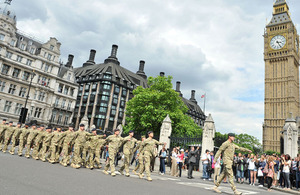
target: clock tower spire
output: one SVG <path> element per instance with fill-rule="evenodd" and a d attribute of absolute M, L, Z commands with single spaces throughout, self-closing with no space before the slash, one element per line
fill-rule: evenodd
<path fill-rule="evenodd" d="M 279 152 L 283 152 L 283 148 L 281 138 L 281 134 L 285 121 L 291 112 L 295 116 L 299 116 L 299 36 L 295 27 L 292 21 L 288 6 L 285 0 L 276 0 L 273 6 L 273 15 L 271 20 L 266 27 L 264 35 L 264 50 L 265 72 L 265 92 L 264 113 L 263 136 L 263 148 L 265 152 L 269 150 Z"/>

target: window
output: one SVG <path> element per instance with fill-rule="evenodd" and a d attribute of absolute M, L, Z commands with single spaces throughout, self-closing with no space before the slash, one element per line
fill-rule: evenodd
<path fill-rule="evenodd" d="M 126 88 L 123 88 L 122 91 L 122 95 L 125 96 L 127 95 L 127 91 Z"/>
<path fill-rule="evenodd" d="M 72 101 L 69 101 L 68 103 L 67 110 L 71 110 Z"/>
<path fill-rule="evenodd" d="M 10 67 L 10 66 L 3 64 L 1 72 L 3 74 L 8 74 Z"/>
<path fill-rule="evenodd" d="M 3 41 L 4 41 L 5 35 L 4 34 L 0 34 L 0 40 Z"/>
<path fill-rule="evenodd" d="M 111 114 L 113 117 L 116 113 L 116 106 L 111 106 Z"/>
<path fill-rule="evenodd" d="M 42 63 L 41 65 L 41 69 L 43 69 L 43 68 L 45 64 L 46 63 Z"/>
<path fill-rule="evenodd" d="M 19 103 L 17 103 L 15 108 L 15 112 L 13 112 L 17 115 L 19 115 L 21 113 L 21 109 L 23 105 Z"/>
<path fill-rule="evenodd" d="M 50 62 L 51 61 L 52 55 L 50 54 L 49 53 L 47 58 Z"/>
<path fill-rule="evenodd" d="M 22 79 L 26 81 L 29 79 L 30 74 L 31 73 L 24 71 Z"/>
<path fill-rule="evenodd" d="M 21 87 L 20 89 L 19 96 L 21 97 L 25 97 L 26 91 L 27 89 L 25 87 Z"/>
<path fill-rule="evenodd" d="M 11 59 L 12 55 L 12 53 L 11 52 L 7 52 L 6 54 L 6 58 L 7 58 Z"/>
<path fill-rule="evenodd" d="M 6 101 L 5 104 L 4 108 L 4 112 L 10 112 L 11 107 L 12 103 L 11 101 Z"/>
<path fill-rule="evenodd" d="M 47 64 L 45 64 L 45 70 L 44 68 L 45 72 L 48 72 L 49 68 L 49 65 Z"/>
<path fill-rule="evenodd" d="M 97 89 L 97 83 L 93 83 L 92 88 L 93 90 Z"/>
<path fill-rule="evenodd" d="M 16 78 L 18 78 L 21 70 L 16 68 L 14 68 L 13 73 L 13 75 L 12 76 Z"/>
<path fill-rule="evenodd" d="M 48 78 L 47 85 L 48 87 L 50 83 L 50 78 Z"/>
<path fill-rule="evenodd" d="M 45 92 L 40 92 L 38 98 L 39 101 L 44 101 L 45 96 Z"/>
<path fill-rule="evenodd" d="M 64 125 L 67 125 L 69 121 L 70 115 L 68 114 L 66 114 L 64 121 Z"/>
<path fill-rule="evenodd" d="M 101 99 L 103 101 L 108 101 L 109 99 L 109 97 L 107 96 L 102 96 Z"/>
<path fill-rule="evenodd" d="M 18 55 L 16 60 L 19 62 L 21 62 L 23 58 L 24 57 L 22 57 Z"/>
<path fill-rule="evenodd" d="M 71 78 L 71 73 L 68 73 L 67 80 L 70 80 Z"/>
<path fill-rule="evenodd" d="M 104 84 L 103 87 L 103 89 L 108 89 L 109 90 L 111 86 L 107 84 Z"/>
<path fill-rule="evenodd" d="M 87 84 L 85 86 L 85 90 L 89 90 L 90 86 L 91 85 Z"/>
<path fill-rule="evenodd" d="M 33 48 L 31 47 L 29 51 L 31 54 L 34 54 L 35 48 Z"/>
<path fill-rule="evenodd" d="M 61 84 L 59 84 L 58 91 L 60 93 L 62 93 L 63 89 L 63 85 Z"/>
<path fill-rule="evenodd" d="M 25 46 L 26 46 L 23 42 L 20 46 L 21 51 L 22 50 L 25 50 Z"/>
<path fill-rule="evenodd" d="M 61 108 L 64 108 L 65 107 L 66 99 L 63 99 L 62 101 Z"/>
<path fill-rule="evenodd" d="M 0 91 L 3 92 L 4 91 L 6 82 L 2 81 L 0 81 Z"/>
<path fill-rule="evenodd" d="M 100 107 L 99 111 L 101 112 L 105 112 L 106 113 L 107 112 L 107 108 L 105 107 Z"/>
<path fill-rule="evenodd" d="M 76 89 L 72 88 L 71 87 L 70 96 L 73 96 L 74 94 L 74 90 Z"/>
<path fill-rule="evenodd" d="M 34 117 L 39 118 L 40 118 L 41 114 L 42 108 L 40 108 L 36 107 L 34 115 Z"/>
<path fill-rule="evenodd" d="M 35 90 L 34 97 L 33 99 L 37 99 L 37 92 L 38 94 L 37 90 Z"/>
<path fill-rule="evenodd" d="M 31 65 L 33 61 L 29 59 L 27 59 L 26 65 L 31 66 Z"/>
<path fill-rule="evenodd" d="M 117 86 L 115 88 L 115 93 L 119 94 L 118 93 L 120 92 L 120 88 L 121 87 Z"/>
<path fill-rule="evenodd" d="M 57 97 L 55 101 L 55 107 L 58 107 L 59 102 L 59 98 Z"/>
<path fill-rule="evenodd" d="M 12 84 L 11 83 L 9 89 L 8 93 L 13 94 L 14 94 L 16 89 L 16 85 Z"/>
<path fill-rule="evenodd" d="M 15 45 L 15 40 L 11 40 L 10 45 L 13 46 Z"/>
<path fill-rule="evenodd" d="M 58 117 L 57 124 L 60 124 L 62 121 L 62 113 L 60 113 Z"/>
<path fill-rule="evenodd" d="M 64 94 L 67 95 L 68 95 L 69 89 L 69 87 L 65 87 L 64 90 Z"/>
<path fill-rule="evenodd" d="M 52 45 L 50 45 L 50 50 L 53 50 L 54 48 L 54 46 Z"/>
<path fill-rule="evenodd" d="M 50 122 L 54 122 L 56 118 L 56 111 L 53 111 L 52 113 Z"/>

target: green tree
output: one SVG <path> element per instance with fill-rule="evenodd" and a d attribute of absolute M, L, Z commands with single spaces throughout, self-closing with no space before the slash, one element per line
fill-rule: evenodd
<path fill-rule="evenodd" d="M 228 134 L 223 134 L 219 132 L 217 132 L 215 133 L 215 137 L 214 141 L 215 147 L 220 147 L 228 138 Z"/>
<path fill-rule="evenodd" d="M 190 136 L 194 136 L 201 133 L 200 129 L 193 121 L 190 117 L 186 115 L 188 109 L 177 92 L 172 88 L 172 76 L 164 77 L 159 76 L 154 78 L 149 76 L 148 81 L 149 88 L 144 88 L 140 86 L 136 88 L 133 92 L 134 97 L 127 103 L 126 112 L 126 118 L 127 124 L 124 128 L 124 132 L 128 132 L 130 130 L 134 130 L 143 134 L 150 130 L 154 132 L 155 134 L 159 134 L 161 125 L 165 117 L 169 114 L 172 122 L 172 136 L 182 136 L 186 135 Z"/>
<path fill-rule="evenodd" d="M 235 138 L 235 143 L 239 146 L 252 150 L 253 153 L 258 154 L 262 152 L 262 146 L 257 138 L 253 136 L 246 134 L 237 134 Z"/>

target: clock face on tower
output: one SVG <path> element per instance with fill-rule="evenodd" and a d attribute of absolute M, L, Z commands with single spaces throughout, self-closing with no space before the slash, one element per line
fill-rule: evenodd
<path fill-rule="evenodd" d="M 282 47 L 286 44 L 286 40 L 285 37 L 281 35 L 276 35 L 278 36 L 275 36 L 271 39 L 270 44 L 271 48 L 276 49 L 276 50 L 279 49 L 284 48 Z"/>

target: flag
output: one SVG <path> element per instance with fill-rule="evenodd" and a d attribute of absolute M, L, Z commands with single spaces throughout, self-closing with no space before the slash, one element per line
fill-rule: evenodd
<path fill-rule="evenodd" d="M 205 96 L 205 94 L 200 97 L 202 98 L 206 97 Z"/>

